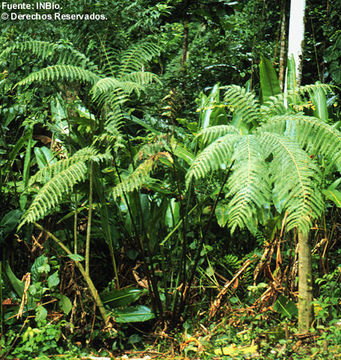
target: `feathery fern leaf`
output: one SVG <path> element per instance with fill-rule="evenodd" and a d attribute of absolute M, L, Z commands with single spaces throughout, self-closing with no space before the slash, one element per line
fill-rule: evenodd
<path fill-rule="evenodd" d="M 75 184 L 85 180 L 87 172 L 87 166 L 83 161 L 79 161 L 70 165 L 56 175 L 41 188 L 31 205 L 23 217 L 19 227 L 23 226 L 26 223 L 34 222 L 44 217 L 49 211 L 60 203 L 64 195 L 69 194 L 72 190 Z"/>
<path fill-rule="evenodd" d="M 312 155 L 320 154 L 326 159 L 327 159 L 330 165 L 341 162 L 341 132 L 332 126 L 316 118 L 309 116 L 305 116 L 301 114 L 295 114 L 297 115 L 274 116 L 271 119 L 271 123 L 265 125 L 260 128 L 260 131 L 270 131 L 287 135 L 300 143 L 302 147 L 307 149 Z"/>
<path fill-rule="evenodd" d="M 118 184 L 113 190 L 112 195 L 116 198 L 122 195 L 127 192 L 131 192 L 138 189 L 147 184 L 149 184 L 156 181 L 149 176 L 154 166 L 161 156 L 166 157 L 170 162 L 174 162 L 173 161 L 169 153 L 165 152 L 160 152 L 152 156 L 151 156 L 136 168 L 132 174 L 128 176 L 125 180 Z"/>
<path fill-rule="evenodd" d="M 13 45 L 8 47 L 1 53 L 0 57 L 6 57 L 13 54 L 16 51 L 29 53 L 37 58 L 42 60 L 51 59 L 59 64 L 66 64 L 75 66 L 79 66 L 91 71 L 98 71 L 97 65 L 96 65 L 82 53 L 78 51 L 71 46 L 63 44 L 57 44 L 44 41 L 31 40 L 13 44 Z"/>
<path fill-rule="evenodd" d="M 232 106 L 234 112 L 241 116 L 244 121 L 248 123 L 258 123 L 260 114 L 259 107 L 259 101 L 255 98 L 255 94 L 251 92 L 247 92 L 246 89 L 236 85 L 231 85 L 226 87 L 227 89 L 224 98 L 227 103 Z"/>
<path fill-rule="evenodd" d="M 216 125 L 218 126 L 213 126 L 206 128 L 202 130 L 196 135 L 196 139 L 201 137 L 204 146 L 211 143 L 220 137 L 221 137 L 228 134 L 240 134 L 237 128 L 233 126 L 229 125 Z"/>
<path fill-rule="evenodd" d="M 267 165 L 265 161 L 265 157 L 257 137 L 252 135 L 242 137 L 236 144 L 233 158 L 234 164 L 232 169 L 232 173 L 228 181 L 227 185 L 229 189 L 228 197 L 233 196 L 229 204 L 228 222 L 232 233 L 236 227 L 242 228 L 247 227 L 250 231 L 254 232 L 256 228 L 255 219 L 257 210 L 261 208 L 266 204 L 270 202 L 271 196 L 271 189 L 269 181 Z"/>
<path fill-rule="evenodd" d="M 80 67 L 69 65 L 53 65 L 40 70 L 29 75 L 24 79 L 17 83 L 16 86 L 29 85 L 36 81 L 40 82 L 47 81 L 75 81 L 88 82 L 92 84 L 99 80 L 99 76 L 92 72 L 84 69 Z"/>
<path fill-rule="evenodd" d="M 271 176 L 274 184 L 274 197 L 277 198 L 277 205 L 280 204 L 283 209 L 289 213 L 286 219 L 288 231 L 296 227 L 304 233 L 310 232 L 311 220 L 320 216 L 323 210 L 323 204 L 321 192 L 319 188 L 321 180 L 321 174 L 318 168 L 314 162 L 301 148 L 297 142 L 287 137 L 272 133 L 263 133 L 261 137 L 261 141 L 268 153 L 274 155 L 270 165 Z"/>
<path fill-rule="evenodd" d="M 117 77 L 122 78 L 131 73 L 138 71 L 140 71 L 143 66 L 155 56 L 159 54 L 160 50 L 157 45 L 149 42 L 146 42 L 135 45 L 131 48 L 122 52 L 121 55 L 121 60 L 120 65 L 117 72 Z"/>
<path fill-rule="evenodd" d="M 219 138 L 214 142 L 205 148 L 196 158 L 193 162 L 186 176 L 186 186 L 188 186 L 192 178 L 197 179 L 203 178 L 210 172 L 221 168 L 222 164 L 229 165 L 231 161 L 235 143 L 241 136 L 236 134 L 228 134 Z"/>
<path fill-rule="evenodd" d="M 91 147 L 86 147 L 76 152 L 73 156 L 68 159 L 63 159 L 49 165 L 38 171 L 35 175 L 31 177 L 27 186 L 31 186 L 35 183 L 40 183 L 44 184 L 52 178 L 73 164 L 77 162 L 84 162 L 89 160 L 98 161 L 99 159 L 97 150 Z"/>

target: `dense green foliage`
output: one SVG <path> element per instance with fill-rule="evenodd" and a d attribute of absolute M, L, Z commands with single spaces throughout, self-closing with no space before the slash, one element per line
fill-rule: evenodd
<path fill-rule="evenodd" d="M 0 46 L 0 277 L 1 328 L 0 357 L 6 359 L 86 358 L 91 352 L 113 357 L 128 351 L 176 359 L 261 358 L 278 359 L 334 358 L 340 351 L 341 250 L 339 245 L 341 196 L 340 183 L 341 150 L 340 113 L 340 0 L 307 2 L 305 49 L 301 87 L 295 87 L 294 63 L 288 61 L 288 90 L 282 93 L 283 80 L 277 78 L 286 65 L 280 59 L 282 23 L 289 15 L 289 1 L 271 2 L 255 0 L 231 1 L 135 0 L 131 1 L 59 1 L 62 14 L 102 14 L 107 20 L 93 21 L 1 21 Z M 309 234 L 312 248 L 312 276 L 315 280 L 313 298 L 315 319 L 309 334 L 297 334 L 297 314 L 298 242 L 300 233 Z M 53 15 L 55 9 L 35 12 Z"/>

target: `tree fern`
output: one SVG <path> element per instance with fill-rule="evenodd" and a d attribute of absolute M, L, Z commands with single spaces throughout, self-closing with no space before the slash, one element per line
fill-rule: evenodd
<path fill-rule="evenodd" d="M 204 148 L 193 161 L 187 175 L 187 186 L 191 179 L 199 180 L 215 170 L 224 169 L 232 163 L 231 174 L 227 184 L 229 201 L 228 223 L 232 231 L 237 227 L 255 229 L 258 211 L 265 207 L 269 207 L 271 198 L 278 212 L 283 213 L 287 212 L 286 223 L 288 229 L 298 228 L 303 234 L 308 232 L 313 219 L 318 218 L 323 210 L 323 201 L 321 187 L 321 175 L 317 162 L 324 159 L 328 165 L 341 164 L 341 134 L 336 128 L 317 118 L 294 112 L 295 108 L 284 109 L 284 94 L 273 97 L 261 108 L 253 95 L 236 86 L 228 86 L 225 100 L 245 123 L 252 123 L 251 134 L 246 134 L 230 125 L 219 125 L 200 131 L 196 138 L 201 139 Z M 330 87 L 317 84 L 297 89 L 291 93 L 296 96 L 312 95 L 316 90 L 329 91 Z"/>

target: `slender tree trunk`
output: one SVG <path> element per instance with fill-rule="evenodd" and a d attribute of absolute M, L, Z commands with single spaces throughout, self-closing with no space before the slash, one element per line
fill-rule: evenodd
<path fill-rule="evenodd" d="M 299 274 L 298 307 L 298 327 L 299 333 L 305 333 L 309 332 L 310 327 L 313 321 L 313 307 L 312 303 L 313 299 L 313 290 L 312 267 L 312 263 L 311 248 L 308 234 L 303 233 L 299 231 L 298 234 L 299 263 L 299 269 L 298 276 Z"/>
<path fill-rule="evenodd" d="M 306 2 L 305 0 L 291 0 L 290 11 L 289 29 L 288 50 L 288 55 L 289 59 L 293 54 L 294 57 L 296 68 L 297 85 L 299 86 L 301 81 L 302 69 L 303 44 L 304 42 L 304 17 Z"/>

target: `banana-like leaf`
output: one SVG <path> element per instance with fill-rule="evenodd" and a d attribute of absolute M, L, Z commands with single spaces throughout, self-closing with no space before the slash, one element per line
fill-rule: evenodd
<path fill-rule="evenodd" d="M 328 121 L 328 114 L 327 101 L 325 92 L 322 88 L 318 87 L 317 86 L 314 90 L 312 97 L 312 101 L 314 105 L 315 109 L 314 110 L 314 116 L 326 122 Z M 316 84 L 320 84 L 320 82 L 316 82 Z"/>
<path fill-rule="evenodd" d="M 262 93 L 262 97 L 263 103 L 268 100 L 271 96 L 275 96 L 281 92 L 279 82 L 275 71 L 270 61 L 264 57 L 262 55 L 261 60 L 259 67 L 260 71 L 260 80 Z"/>
<path fill-rule="evenodd" d="M 142 305 L 137 305 L 139 306 L 128 307 L 122 310 L 117 309 L 113 313 L 114 318 L 117 323 L 123 323 L 144 322 L 154 318 L 155 316 L 151 309 L 146 306 Z"/>
<path fill-rule="evenodd" d="M 103 304 L 110 304 L 111 307 L 114 308 L 122 306 L 126 306 L 138 300 L 142 294 L 143 295 L 146 291 L 147 290 L 137 289 L 127 288 L 125 289 L 113 290 L 109 292 L 103 292 L 100 296 L 102 300 Z"/>

